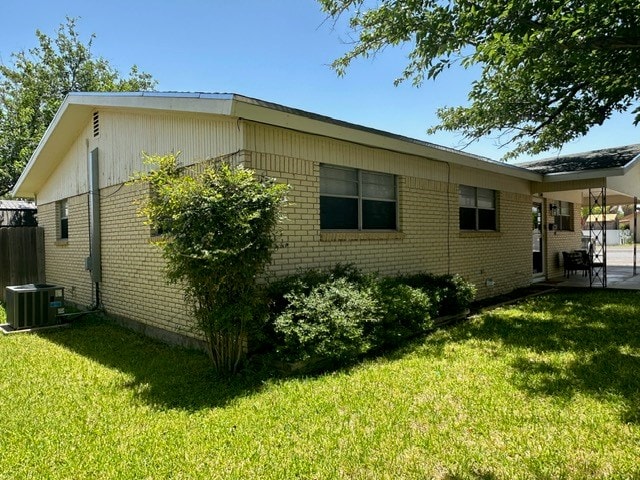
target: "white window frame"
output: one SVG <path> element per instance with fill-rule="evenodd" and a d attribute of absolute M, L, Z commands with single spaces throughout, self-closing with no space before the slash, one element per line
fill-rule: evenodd
<path fill-rule="evenodd" d="M 557 231 L 574 231 L 574 204 L 571 202 L 561 201 L 557 201 L 557 208 L 556 212 L 554 216 L 554 223 L 556 226 Z"/>

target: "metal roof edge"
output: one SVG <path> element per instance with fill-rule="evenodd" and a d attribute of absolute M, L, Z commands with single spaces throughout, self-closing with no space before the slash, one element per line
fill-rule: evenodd
<path fill-rule="evenodd" d="M 222 100 L 230 100 L 237 94 L 229 93 L 216 93 L 194 92 L 176 92 L 166 91 L 162 92 L 150 91 L 140 91 L 136 92 L 70 92 L 67 96 L 71 98 L 80 97 L 89 97 L 93 98 L 98 97 L 110 97 L 114 98 L 121 97 L 139 97 L 162 98 L 202 98 Z"/>
<path fill-rule="evenodd" d="M 581 180 L 619 176 L 623 176 L 626 172 L 625 167 L 612 167 L 612 168 L 577 171 L 548 173 L 543 175 L 543 182 L 547 182 L 551 183 L 564 181 Z"/>
<path fill-rule="evenodd" d="M 639 154 L 634 157 L 626 164 L 622 167 L 624 169 L 625 173 L 632 169 L 638 163 L 640 163 L 640 154 Z"/>
<path fill-rule="evenodd" d="M 90 105 L 94 107 L 110 107 L 133 108 L 151 109 L 197 113 L 204 113 L 230 115 L 232 102 L 236 94 L 222 93 L 161 92 L 148 92 L 73 92 L 68 95 L 71 104 L 82 105 Z M 216 103 L 200 101 L 209 100 Z"/>

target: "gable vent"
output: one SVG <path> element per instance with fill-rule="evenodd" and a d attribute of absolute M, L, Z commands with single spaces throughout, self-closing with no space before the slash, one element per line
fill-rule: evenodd
<path fill-rule="evenodd" d="M 93 113 L 93 137 L 98 137 L 100 133 L 99 114 L 98 110 Z"/>

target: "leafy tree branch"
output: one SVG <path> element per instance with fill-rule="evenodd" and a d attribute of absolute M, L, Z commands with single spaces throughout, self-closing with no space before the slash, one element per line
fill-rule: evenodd
<path fill-rule="evenodd" d="M 135 65 L 131 67 L 128 77 L 124 77 L 102 57 L 96 57 L 92 52 L 94 34 L 83 43 L 76 28 L 77 19 L 68 17 L 65 23 L 60 25 L 54 39 L 39 30 L 35 31 L 38 46 L 11 54 L 12 64 L 0 64 L 0 196 L 6 195 L 12 188 L 65 97 L 69 92 L 88 91 L 133 91 L 152 90 L 157 83 L 150 74 L 140 71 Z"/>
<path fill-rule="evenodd" d="M 640 78 L 634 74 L 640 66 L 640 56 L 636 53 L 640 45 L 640 4 L 634 0 L 581 0 L 577 1 L 545 0 L 533 2 L 529 0 L 389 0 L 373 2 L 362 0 L 318 0 L 330 17 L 349 16 L 349 24 L 356 38 L 350 50 L 333 62 L 333 68 L 343 76 L 353 60 L 369 57 L 389 46 L 411 45 L 407 65 L 395 83 L 410 81 L 418 87 L 427 79 L 435 79 L 451 66 L 482 67 L 479 77 L 472 85 L 468 94 L 469 104 L 464 106 L 444 107 L 439 110 L 440 124 L 430 129 L 431 134 L 440 130 L 460 131 L 469 143 L 489 134 L 508 138 L 501 144 L 514 146 L 504 157 L 514 157 L 524 153 L 533 154 L 560 147 L 565 143 L 584 134 L 593 126 L 602 124 L 616 112 L 624 112 L 637 105 L 640 98 Z M 636 125 L 640 120 L 640 108 L 633 109 Z"/>

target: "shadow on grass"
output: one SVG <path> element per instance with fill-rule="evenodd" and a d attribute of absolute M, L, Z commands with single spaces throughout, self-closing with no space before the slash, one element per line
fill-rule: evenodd
<path fill-rule="evenodd" d="M 226 378 L 217 376 L 206 353 L 166 345 L 119 326 L 108 319 L 97 316 L 88 316 L 74 322 L 71 328 L 39 333 L 40 336 L 78 354 L 131 376 L 131 380 L 123 384 L 123 388 L 131 389 L 138 399 L 158 408 L 183 409 L 193 411 L 205 408 L 223 407 L 236 399 L 254 394 L 262 389 L 270 378 L 268 374 L 248 370 L 237 376 Z"/>
<path fill-rule="evenodd" d="M 426 357 L 441 357 L 448 344 L 473 340 L 489 340 L 507 348 L 505 355 L 517 357 L 510 362 L 515 371 L 513 381 L 521 388 L 533 394 L 570 398 L 577 393 L 616 399 L 624 405 L 623 421 L 640 424 L 640 292 L 587 292 L 581 291 L 535 297 L 514 307 L 506 307 L 483 314 L 479 319 L 439 331 L 426 341 L 418 340 L 376 357 L 380 361 L 394 361 L 418 350 Z M 165 345 L 118 326 L 108 320 L 95 317 L 88 317 L 75 323 L 73 328 L 39 334 L 47 339 L 110 368 L 116 369 L 133 377 L 122 387 L 131 389 L 140 400 L 160 408 L 195 410 L 225 406 L 239 398 L 253 395 L 275 381 L 282 381 L 282 376 L 267 368 L 251 368 L 236 377 L 226 378 L 217 377 L 206 354 Z"/>
<path fill-rule="evenodd" d="M 459 341 L 470 336 L 477 339 L 496 341 L 514 351 L 518 358 L 511 364 L 515 371 L 514 380 L 519 387 L 531 393 L 569 398 L 578 393 L 620 401 L 624 406 L 623 420 L 630 423 L 640 423 L 640 325 L 640 292 L 596 291 L 574 291 L 536 297 L 516 306 L 498 309 L 484 314 L 479 321 L 473 322 L 456 332 Z"/>

